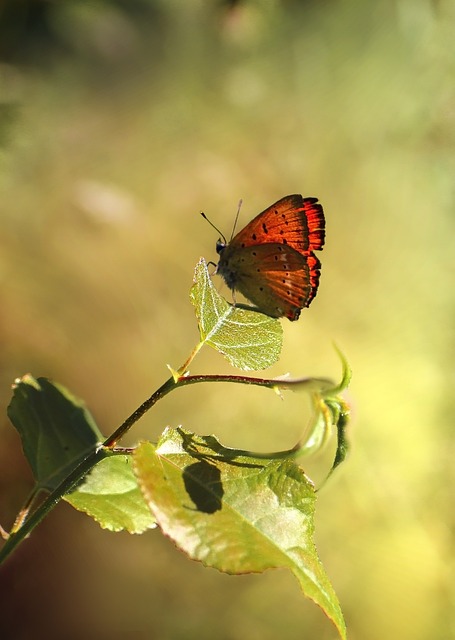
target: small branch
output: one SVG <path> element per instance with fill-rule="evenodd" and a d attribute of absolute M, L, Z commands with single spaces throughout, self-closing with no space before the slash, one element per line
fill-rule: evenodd
<path fill-rule="evenodd" d="M 170 378 L 156 391 L 146 400 L 123 422 L 115 432 L 104 441 L 103 446 L 108 449 L 114 448 L 119 440 L 121 440 L 135 423 L 141 418 L 161 399 L 166 395 L 175 389 L 193 384 L 208 382 L 225 382 L 261 386 L 273 389 L 285 389 L 297 386 L 315 386 L 329 388 L 333 387 L 333 382 L 324 378 L 319 379 L 315 378 L 304 378 L 291 380 L 271 379 L 256 378 L 247 376 L 231 375 L 202 375 L 188 376 L 182 375 L 176 379 Z"/>
<path fill-rule="evenodd" d="M 21 541 L 27 537 L 31 532 L 60 500 L 64 494 L 69 492 L 98 462 L 106 456 L 103 446 L 99 446 L 76 466 L 74 470 L 61 482 L 23 523 L 19 529 L 12 531 L 3 547 L 0 551 L 0 564 L 11 554 Z"/>
<path fill-rule="evenodd" d="M 171 377 L 156 391 L 135 410 L 118 428 L 115 432 L 104 441 L 103 446 L 104 448 L 111 449 L 115 447 L 117 442 L 129 431 L 131 427 L 161 399 L 179 385 L 181 378 L 175 380 Z"/>

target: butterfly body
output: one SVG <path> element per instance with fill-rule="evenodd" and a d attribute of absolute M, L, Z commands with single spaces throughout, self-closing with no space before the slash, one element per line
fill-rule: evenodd
<path fill-rule="evenodd" d="M 284 197 L 259 214 L 226 244 L 218 241 L 216 249 L 220 257 L 216 272 L 223 277 L 228 287 L 233 291 L 237 290 L 248 299 L 262 312 L 273 317 L 286 317 L 292 320 L 297 320 L 302 308 L 309 306 L 317 291 L 320 273 L 320 262 L 312 251 L 322 249 L 325 237 L 325 221 L 322 207 L 315 198 L 304 198 L 299 194 Z"/>

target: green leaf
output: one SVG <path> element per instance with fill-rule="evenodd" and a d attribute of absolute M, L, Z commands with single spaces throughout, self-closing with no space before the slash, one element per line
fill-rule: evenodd
<path fill-rule="evenodd" d="M 65 496 L 65 500 L 78 510 L 86 513 L 95 519 L 101 527 L 113 531 L 126 530 L 130 533 L 142 533 L 146 530 L 156 526 L 155 521 L 138 486 L 136 478 L 133 472 L 130 455 L 117 455 L 106 458 L 96 465 L 86 478 L 84 483 L 73 492 Z"/>
<path fill-rule="evenodd" d="M 261 572 L 269 568 L 287 567 L 295 574 L 304 593 L 319 605 L 336 626 L 341 638 L 345 638 L 345 625 L 337 598 L 317 554 L 313 539 L 314 527 L 315 491 L 311 482 L 297 465 L 289 460 L 267 460 L 240 454 L 234 450 L 224 448 L 213 436 L 199 437 L 180 429 L 176 430 L 166 429 L 157 447 L 150 443 L 142 443 L 133 454 L 133 466 L 144 495 L 162 530 L 191 558 L 227 573 L 236 574 L 251 572 Z"/>
<path fill-rule="evenodd" d="M 46 489 L 50 491 L 56 488 L 60 483 L 77 464 L 81 460 L 104 439 L 84 404 L 63 387 L 44 378 L 35 379 L 29 374 L 15 382 L 13 397 L 8 408 L 8 416 L 20 435 L 24 453 L 30 465 L 37 484 L 36 490 Z"/>
<path fill-rule="evenodd" d="M 258 312 L 231 305 L 218 294 L 211 280 L 205 260 L 201 259 L 196 266 L 194 284 L 190 293 L 191 302 L 195 306 L 198 319 L 201 338 L 201 344 L 208 344 L 224 355 L 233 366 L 245 370 L 255 370 L 264 369 L 275 363 L 280 356 L 282 345 L 282 330 L 281 323 L 275 319 Z"/>

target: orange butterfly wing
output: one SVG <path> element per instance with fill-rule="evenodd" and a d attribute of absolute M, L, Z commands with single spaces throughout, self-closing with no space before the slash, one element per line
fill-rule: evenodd
<path fill-rule="evenodd" d="M 297 319 L 303 307 L 308 306 L 316 294 L 319 282 L 320 264 L 313 251 L 323 247 L 325 235 L 325 222 L 322 207 L 315 198 L 304 198 L 300 195 L 291 195 L 283 198 L 258 215 L 225 246 L 219 248 L 220 257 L 217 270 L 232 290 L 238 290 L 262 311 L 273 317 L 287 316 L 291 321 Z"/>
<path fill-rule="evenodd" d="M 273 317 L 280 317 L 285 316 L 294 321 L 299 317 L 301 309 L 309 304 L 312 294 L 312 286 L 310 276 L 310 270 L 306 258 L 290 247 L 283 244 L 269 243 L 235 250 L 231 256 L 227 256 L 228 271 L 226 280 L 229 285 L 229 278 L 235 273 L 235 282 L 230 285 L 232 289 L 237 289 L 263 312 Z M 223 265 L 220 259 L 221 268 L 220 272 L 223 276 Z"/>
<path fill-rule="evenodd" d="M 230 242 L 229 246 L 243 247 L 266 243 L 282 243 L 287 244 L 299 252 L 305 253 L 323 248 L 325 237 L 325 221 L 322 207 L 318 202 L 317 198 L 303 198 L 300 194 L 295 194 L 284 197 L 259 214 L 244 227 Z"/>

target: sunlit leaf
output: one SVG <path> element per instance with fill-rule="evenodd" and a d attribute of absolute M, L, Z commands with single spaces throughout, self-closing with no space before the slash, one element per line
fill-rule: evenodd
<path fill-rule="evenodd" d="M 145 501 L 132 469 L 131 456 L 127 455 L 117 455 L 106 458 L 98 463 L 77 490 L 65 496 L 64 499 L 77 509 L 86 513 L 95 519 L 101 527 L 113 531 L 125 530 L 131 533 L 140 533 L 155 526 L 155 521 Z"/>
<path fill-rule="evenodd" d="M 345 638 L 345 625 L 337 598 L 317 554 L 313 538 L 314 526 L 315 491 L 311 482 L 297 465 L 289 460 L 268 460 L 237 454 L 235 450 L 224 448 L 213 436 L 199 437 L 181 429 L 175 430 L 167 429 L 157 447 L 149 443 L 140 444 L 133 456 L 133 465 L 143 492 L 159 526 L 188 556 L 220 571 L 235 574 L 264 571 L 269 568 L 287 567 L 295 574 L 304 593 L 318 604 L 335 624 L 341 637 Z"/>
<path fill-rule="evenodd" d="M 8 416 L 21 437 L 24 453 L 31 467 L 38 489 L 52 490 L 60 483 L 85 455 L 104 439 L 91 415 L 82 402 L 76 398 L 65 388 L 44 378 L 35 379 L 29 374 L 15 382 L 13 397 L 8 408 Z"/>
<path fill-rule="evenodd" d="M 191 300 L 196 309 L 202 344 L 207 344 L 214 348 L 225 356 L 233 366 L 245 370 L 257 370 L 267 368 L 277 361 L 281 352 L 282 344 L 282 328 L 280 322 L 261 313 L 236 306 L 230 304 L 218 294 L 210 278 L 205 260 L 201 259 L 196 267 L 194 282 L 190 295 Z"/>

